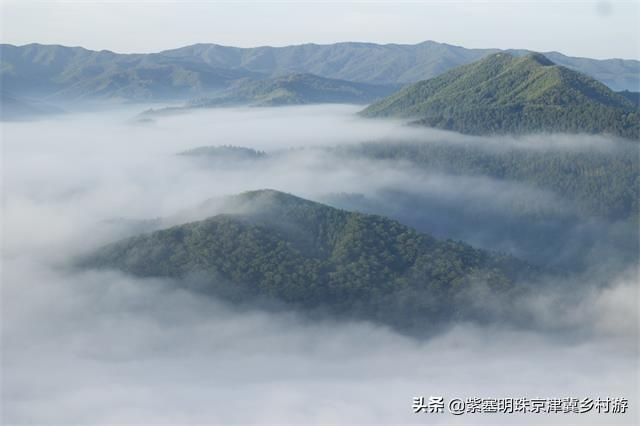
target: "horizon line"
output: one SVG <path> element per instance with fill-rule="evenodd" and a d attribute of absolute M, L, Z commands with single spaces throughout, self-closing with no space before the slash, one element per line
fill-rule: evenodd
<path fill-rule="evenodd" d="M 363 41 L 342 41 L 330 43 L 319 43 L 311 42 L 281 45 L 260 45 L 248 47 L 244 47 L 222 44 L 211 42 L 199 42 L 166 49 L 146 52 L 124 52 L 107 49 L 94 49 L 79 45 L 71 45 L 56 43 L 46 43 L 34 42 L 19 44 L 1 41 L 0 45 L 7 45 L 19 48 L 35 45 L 40 46 L 83 49 L 88 51 L 97 52 L 106 52 L 121 55 L 150 55 L 183 49 L 196 46 L 214 46 L 226 48 L 246 50 L 257 49 L 280 49 L 304 46 L 329 46 L 343 44 L 353 44 L 383 46 L 417 46 L 423 44 L 430 43 L 468 50 L 485 51 L 500 51 L 504 52 L 513 51 L 524 51 L 545 54 L 554 53 L 573 58 L 581 58 L 600 61 L 619 60 L 640 62 L 640 57 L 636 58 L 609 57 L 605 58 L 597 58 L 586 56 L 573 56 L 556 50 L 546 51 L 539 51 L 523 48 L 494 48 L 490 47 L 478 48 L 467 47 L 433 40 L 425 40 L 415 43 L 382 43 Z"/>

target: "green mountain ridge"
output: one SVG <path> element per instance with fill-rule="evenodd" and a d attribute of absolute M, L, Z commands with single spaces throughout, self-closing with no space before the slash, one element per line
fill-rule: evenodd
<path fill-rule="evenodd" d="M 640 139 L 640 116 L 636 105 L 626 97 L 616 93 L 598 81 L 562 66 L 557 65 L 541 54 L 530 54 L 519 58 L 505 53 L 497 53 L 474 63 L 456 68 L 435 78 L 414 84 L 364 109 L 361 114 L 367 117 L 396 117 L 413 119 L 416 123 L 475 135 L 492 134 L 549 132 L 594 133 L 609 133 L 633 139 Z"/>
<path fill-rule="evenodd" d="M 635 92 L 627 90 L 625 90 L 617 92 L 619 95 L 624 97 L 628 100 L 632 102 L 637 108 L 640 108 L 640 92 Z"/>
<path fill-rule="evenodd" d="M 264 80 L 243 80 L 235 84 L 229 89 L 214 97 L 195 100 L 188 103 L 188 107 L 205 107 L 235 105 L 272 106 L 329 103 L 346 103 L 365 104 L 388 95 L 397 90 L 399 86 L 393 85 L 377 85 L 325 78 L 309 74 L 295 73 Z"/>
<path fill-rule="evenodd" d="M 393 220 L 378 216 L 345 211 L 272 190 L 260 190 L 225 199 L 226 211 L 207 219 L 137 236 L 105 246 L 83 261 L 83 266 L 119 269 L 137 276 L 184 278 L 197 274 L 203 282 L 201 289 L 241 300 L 252 297 L 268 297 L 305 310 L 324 309 L 335 313 L 382 322 L 403 328 L 420 328 L 425 320 L 437 320 L 459 316 L 468 300 L 464 297 L 476 288 L 489 288 L 500 296 L 514 290 L 516 278 L 532 273 L 536 269 L 521 261 L 507 256 L 476 249 L 460 242 L 438 240 L 428 235 L 419 233 Z"/>
<path fill-rule="evenodd" d="M 498 51 L 497 49 L 467 49 L 457 46 L 429 41 L 414 45 L 359 43 L 339 43 L 328 45 L 309 44 L 281 47 L 238 48 L 211 44 L 199 44 L 150 54 L 120 54 L 104 50 L 94 51 L 78 47 L 35 44 L 20 46 L 0 43 L 0 76 L 4 90 L 9 90 L 18 97 L 37 97 L 51 101 L 62 101 L 123 99 L 130 101 L 156 101 L 172 99 L 185 100 L 214 94 L 243 79 L 265 79 L 293 73 L 308 73 L 327 78 L 382 85 L 403 85 L 434 77 L 455 67 L 473 62 Z M 602 60 L 569 57 L 556 52 L 546 54 L 554 62 L 582 72 L 598 79 L 613 89 L 637 91 L 640 86 L 640 61 L 616 59 Z M 525 50 L 508 51 L 519 56 L 526 54 Z"/>

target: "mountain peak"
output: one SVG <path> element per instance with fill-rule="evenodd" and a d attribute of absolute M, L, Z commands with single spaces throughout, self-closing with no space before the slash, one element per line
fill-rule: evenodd
<path fill-rule="evenodd" d="M 522 56 L 506 52 L 498 52 L 489 55 L 482 59 L 470 65 L 479 65 L 498 64 L 504 66 L 524 64 L 547 67 L 557 65 L 541 53 L 532 52 Z"/>
<path fill-rule="evenodd" d="M 505 52 L 499 52 L 493 53 L 488 55 L 482 59 L 468 65 L 479 65 L 497 63 L 508 64 L 517 58 L 515 56 L 509 53 Z"/>
<path fill-rule="evenodd" d="M 542 66 L 552 66 L 556 65 L 556 64 L 547 58 L 547 57 L 540 53 L 534 52 L 528 54 L 523 57 L 523 60 L 530 61 L 532 61 Z"/>
<path fill-rule="evenodd" d="M 305 72 L 286 73 L 266 79 L 248 79 L 240 81 L 228 90 L 213 97 L 200 99 L 189 105 L 193 107 L 213 107 L 218 106 L 248 104 L 256 106 L 270 106 L 304 104 L 333 103 L 354 103 L 365 104 L 388 95 L 394 91 L 396 87 L 389 85 L 375 85 L 328 78 Z"/>
<path fill-rule="evenodd" d="M 265 200 L 271 200 L 281 202 L 297 202 L 312 203 L 312 202 L 303 198 L 296 196 L 292 194 L 277 190 L 268 188 L 253 190 L 243 192 L 232 197 L 245 201 L 252 201 L 260 199 Z"/>
<path fill-rule="evenodd" d="M 288 193 L 273 189 L 260 189 L 243 192 L 238 194 L 225 197 L 222 204 L 227 205 L 228 212 L 237 212 L 265 214 L 275 215 L 281 218 L 287 215 L 292 209 L 308 209 L 313 210 L 327 208 L 323 204 L 313 201 Z"/>
<path fill-rule="evenodd" d="M 511 288 L 519 274 L 535 272 L 532 267 L 513 258 L 473 248 L 462 243 L 438 240 L 385 217 L 351 212 L 312 202 L 280 191 L 266 189 L 241 193 L 237 198 L 277 198 L 279 204 L 271 214 L 220 214 L 201 221 L 193 222 L 126 239 L 101 248 L 84 260 L 83 266 L 116 268 L 142 277 L 182 277 L 201 280 L 196 287 L 210 293 L 239 300 L 249 300 L 253 297 L 270 297 L 296 307 L 326 309 L 332 312 L 378 321 L 404 329 L 416 327 L 424 328 L 424 320 L 431 322 L 459 313 L 455 308 L 445 312 L 441 306 L 451 306 L 457 299 L 448 296 L 471 288 L 478 279 L 486 280 L 498 292 Z"/>
<path fill-rule="evenodd" d="M 558 65 L 539 53 L 531 53 L 519 58 L 501 51 L 473 63 L 456 68 L 435 78 L 417 83 L 366 108 L 361 115 L 372 117 L 397 117 L 413 119 L 419 124 L 471 134 L 493 134 L 551 132 L 590 133 L 610 133 L 633 139 L 640 139 L 640 116 L 634 103 L 595 80 L 574 70 Z"/>

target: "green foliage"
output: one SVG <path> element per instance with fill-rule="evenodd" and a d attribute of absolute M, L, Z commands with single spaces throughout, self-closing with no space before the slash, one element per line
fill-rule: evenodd
<path fill-rule="evenodd" d="M 323 103 L 360 103 L 364 104 L 388 95 L 396 90 L 398 86 L 365 84 L 333 79 L 324 78 L 310 74 L 301 74 L 297 73 L 264 80 L 245 80 L 233 85 L 230 89 L 215 97 L 199 99 L 189 103 L 189 107 L 205 107 L 244 104 L 250 104 L 256 106 L 272 106 Z"/>
<path fill-rule="evenodd" d="M 491 148 L 471 143 L 371 143 L 337 149 L 347 154 L 378 159 L 407 160 L 427 169 L 462 175 L 481 175 L 503 180 L 519 181 L 554 193 L 565 199 L 575 202 L 582 213 L 614 220 L 637 220 L 640 216 L 640 147 L 633 143 L 620 143 L 612 147 L 600 150 L 552 149 L 526 149 L 514 147 L 497 147 Z"/>
<path fill-rule="evenodd" d="M 108 51 L 93 51 L 77 47 L 31 44 L 23 46 L 0 44 L 0 75 L 4 89 L 9 90 L 17 97 L 46 96 L 49 100 L 87 98 L 121 98 L 131 100 L 142 100 L 174 98 L 184 99 L 209 95 L 242 79 L 262 79 L 292 73 L 309 73 L 327 78 L 374 84 L 407 84 L 435 77 L 455 67 L 473 62 L 498 51 L 494 49 L 469 49 L 428 41 L 414 45 L 359 43 L 339 43 L 328 45 L 306 45 L 280 47 L 237 48 L 210 44 L 201 44 L 150 54 L 119 54 Z M 615 90 L 636 90 L 640 85 L 640 62 L 633 60 L 597 60 L 585 58 L 574 58 L 551 52 L 546 55 L 556 63 L 584 73 L 603 82 Z M 509 51 L 522 56 L 527 51 Z"/>
<path fill-rule="evenodd" d="M 250 148 L 228 145 L 224 145 L 220 146 L 206 146 L 198 147 L 181 152 L 177 155 L 203 157 L 210 157 L 223 159 L 240 160 L 255 160 L 264 158 L 268 155 L 263 151 L 255 150 Z"/>
<path fill-rule="evenodd" d="M 587 133 L 609 133 L 633 139 L 640 139 L 640 113 L 634 103 L 587 76 L 554 64 L 543 56 L 534 54 L 519 58 L 503 53 L 498 53 L 482 60 L 453 70 L 433 79 L 417 83 L 363 110 L 362 115 L 370 117 L 400 117 L 416 119 L 416 123 L 471 134 L 492 134 L 554 132 Z"/>
<path fill-rule="evenodd" d="M 208 280 L 241 289 L 250 295 L 271 297 L 299 307 L 328 309 L 334 312 L 395 323 L 430 318 L 434 319 L 453 314 L 456 297 L 478 285 L 485 285 L 499 292 L 504 292 L 511 288 L 516 277 L 534 271 L 530 266 L 513 258 L 475 249 L 461 242 L 437 240 L 384 217 L 347 212 L 273 191 L 257 191 L 241 195 L 239 200 L 256 208 L 253 213 L 237 214 L 223 214 L 198 222 L 191 223 L 131 238 L 105 247 L 86 261 L 87 266 L 114 267 L 141 276 L 183 277 L 203 271 Z M 408 317 L 405 311 L 407 297 L 413 301 L 413 312 Z"/>
<path fill-rule="evenodd" d="M 636 108 L 640 107 L 640 92 L 634 91 L 625 90 L 617 92 L 617 93 L 633 103 L 636 107 Z"/>

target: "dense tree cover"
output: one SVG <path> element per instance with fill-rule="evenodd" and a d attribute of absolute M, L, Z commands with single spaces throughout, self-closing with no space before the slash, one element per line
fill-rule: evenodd
<path fill-rule="evenodd" d="M 230 105 L 247 104 L 258 106 L 272 106 L 323 103 L 348 103 L 365 104 L 393 93 L 400 86 L 392 85 L 377 85 L 325 78 L 310 74 L 295 73 L 268 79 L 256 80 L 250 79 L 239 81 L 228 90 L 213 97 L 198 99 L 189 103 L 189 107 L 209 107 Z"/>
<path fill-rule="evenodd" d="M 348 147 L 335 148 L 340 152 L 377 159 L 407 160 L 425 168 L 463 175 L 482 175 L 498 179 L 518 181 L 551 191 L 565 199 L 575 202 L 581 213 L 613 220 L 637 220 L 640 216 L 640 147 L 632 143 L 621 143 L 609 149 L 530 149 L 514 147 L 486 147 L 478 143 L 369 143 Z"/>
<path fill-rule="evenodd" d="M 457 66 L 470 63 L 497 51 L 497 49 L 471 49 L 428 41 L 413 45 L 358 43 L 338 43 L 326 45 L 305 44 L 296 46 L 275 47 L 240 48 L 210 44 L 200 44 L 149 54 L 119 54 L 108 51 L 93 51 L 77 47 L 34 44 L 19 46 L 0 44 L 0 77 L 4 90 L 10 90 L 17 99 L 41 97 L 50 101 L 98 98 L 114 98 L 138 101 L 170 99 L 185 99 L 208 96 L 245 78 L 262 79 L 293 73 L 311 73 L 322 77 L 374 84 L 407 84 L 434 77 Z M 640 62 L 635 60 L 600 60 L 570 57 L 551 51 L 548 56 L 556 63 L 579 71 L 598 79 L 615 90 L 637 90 L 640 80 Z M 526 50 L 510 51 L 518 55 L 526 54 Z"/>
<path fill-rule="evenodd" d="M 538 106 L 526 107 L 517 106 L 498 108 L 475 109 L 467 111 L 458 111 L 454 109 L 441 115 L 427 116 L 415 121 L 416 124 L 456 131 L 461 133 L 481 135 L 488 134 L 522 134 L 540 132 L 557 132 L 598 134 L 603 133 L 616 135 L 633 139 L 640 139 L 640 114 L 636 112 L 629 112 L 614 110 L 598 105 L 585 105 L 568 108 L 562 107 L 546 107 Z"/>
<path fill-rule="evenodd" d="M 219 146 L 205 146 L 193 148 L 179 153 L 178 155 L 215 158 L 238 160 L 252 160 L 265 158 L 267 154 L 263 151 L 257 150 L 251 148 L 229 145 L 223 145 Z"/>
<path fill-rule="evenodd" d="M 636 107 L 640 107 L 640 92 L 634 91 L 625 90 L 617 92 L 619 95 L 624 97 L 633 103 Z"/>
<path fill-rule="evenodd" d="M 498 53 L 477 62 L 457 68 L 435 78 L 414 84 L 366 108 L 361 114 L 370 117 L 400 117 L 413 119 L 419 124 L 472 134 L 496 134 L 550 132 L 593 133 L 609 133 L 633 139 L 640 139 L 640 113 L 636 104 L 624 96 L 614 92 L 601 83 L 585 75 L 554 64 L 542 55 L 534 54 L 519 58 L 503 53 Z"/>
<path fill-rule="evenodd" d="M 466 294 L 476 286 L 486 286 L 500 295 L 512 289 L 515 278 L 535 272 L 532 267 L 511 257 L 476 249 L 461 242 L 439 240 L 417 232 L 395 221 L 379 216 L 348 212 L 273 191 L 257 191 L 240 195 L 241 202 L 250 202 L 254 209 L 252 213 L 236 214 L 221 214 L 208 219 L 130 238 L 105 247 L 86 260 L 85 264 L 96 267 L 113 267 L 144 277 L 183 277 L 199 273 L 207 289 L 228 295 L 237 290 L 244 298 L 247 294 L 271 297 L 297 307 L 326 309 L 333 312 L 382 321 L 404 327 L 418 326 L 421 320 L 442 318 L 456 315 Z"/>

